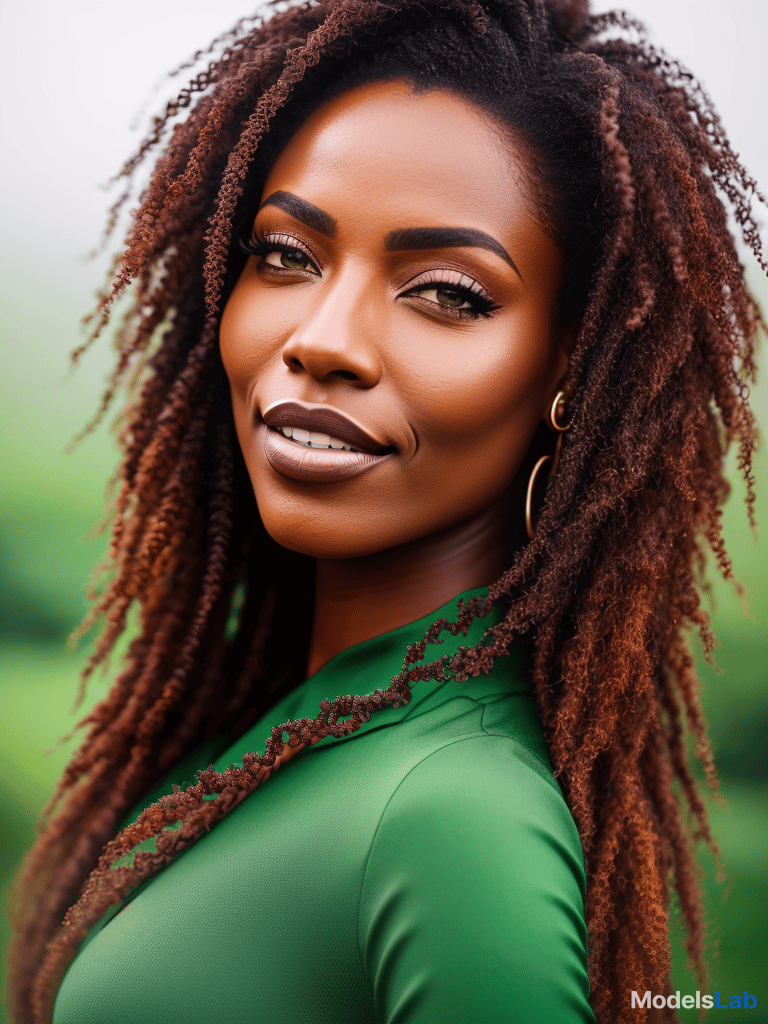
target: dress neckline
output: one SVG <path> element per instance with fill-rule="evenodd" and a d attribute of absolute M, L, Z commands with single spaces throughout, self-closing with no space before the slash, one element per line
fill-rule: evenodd
<path fill-rule="evenodd" d="M 408 645 L 422 640 L 429 626 L 440 618 L 457 621 L 459 601 L 488 595 L 487 585 L 465 590 L 441 606 L 418 619 L 376 637 L 365 640 L 338 653 L 270 710 L 265 717 L 238 739 L 238 748 L 262 751 L 266 740 L 265 723 L 271 728 L 293 719 L 317 717 L 322 700 L 334 701 L 340 695 L 370 694 L 378 689 L 385 690 L 402 668 Z M 332 743 L 347 742 L 366 733 L 427 712 L 450 700 L 461 697 L 476 701 L 530 691 L 518 650 L 514 647 L 508 655 L 496 658 L 490 672 L 460 682 L 455 680 L 421 680 L 413 684 L 409 703 L 378 710 L 353 733 L 346 736 L 326 736 L 319 745 L 324 747 Z M 457 653 L 459 646 L 475 647 L 488 629 L 502 621 L 504 609 L 497 601 L 485 618 L 475 618 L 470 625 L 466 636 L 453 636 L 447 631 L 440 634 L 441 644 L 428 645 L 422 664 L 427 664 L 443 656 Z"/>

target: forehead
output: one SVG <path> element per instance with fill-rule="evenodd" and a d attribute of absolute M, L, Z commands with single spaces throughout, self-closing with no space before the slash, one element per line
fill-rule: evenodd
<path fill-rule="evenodd" d="M 265 186 L 264 196 L 280 189 L 297 193 L 335 216 L 334 204 L 340 204 L 361 219 L 386 219 L 388 229 L 399 226 L 430 225 L 470 226 L 509 238 L 515 225 L 530 227 L 536 218 L 528 194 L 524 151 L 476 105 L 443 89 L 414 93 L 408 83 L 398 81 L 359 86 L 321 106 L 299 129 L 276 159 Z"/>

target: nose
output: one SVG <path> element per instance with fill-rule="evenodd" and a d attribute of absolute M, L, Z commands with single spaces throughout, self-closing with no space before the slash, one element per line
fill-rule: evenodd
<path fill-rule="evenodd" d="M 316 302 L 312 303 L 284 346 L 283 361 L 294 372 L 304 371 L 317 380 L 327 383 L 335 379 L 346 380 L 361 388 L 372 388 L 380 381 L 383 369 L 379 347 L 381 332 L 381 318 L 375 309 L 374 288 L 363 280 L 353 281 L 349 275 L 340 275 L 335 282 L 319 289 L 320 293 Z"/>

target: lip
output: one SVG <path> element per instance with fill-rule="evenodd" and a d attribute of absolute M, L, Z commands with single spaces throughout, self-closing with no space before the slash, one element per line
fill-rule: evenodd
<path fill-rule="evenodd" d="M 315 449 L 302 447 L 265 423 L 258 426 L 265 456 L 270 465 L 277 473 L 295 480 L 308 482 L 329 483 L 346 480 L 355 477 L 391 458 L 395 452 L 387 451 L 380 454 L 361 451 L 350 452 L 337 449 Z"/>
<path fill-rule="evenodd" d="M 277 428 L 287 426 L 293 426 L 308 430 L 326 433 L 361 451 L 353 453 L 340 453 L 346 455 L 364 454 L 378 457 L 392 453 L 384 449 L 392 448 L 370 433 L 359 423 L 347 415 L 329 406 L 312 405 L 294 400 L 279 400 L 269 405 L 262 413 L 262 418 L 268 427 Z M 324 459 L 327 453 L 322 452 L 320 457 Z"/>

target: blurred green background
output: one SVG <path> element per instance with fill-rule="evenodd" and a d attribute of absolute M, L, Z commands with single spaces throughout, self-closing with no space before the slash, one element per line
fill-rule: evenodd
<path fill-rule="evenodd" d="M 102 514 L 104 485 L 116 462 L 116 448 L 104 427 L 68 456 L 62 449 L 94 412 L 111 359 L 106 336 L 73 375 L 65 354 L 79 342 L 78 318 L 92 306 L 92 293 L 104 273 L 105 259 L 89 264 L 76 260 L 98 237 L 108 199 L 95 191 L 137 143 L 127 124 L 162 73 L 252 8 L 238 0 L 189 0 L 180 19 L 177 5 L 159 0 L 134 0 L 127 20 L 122 7 L 91 0 L 62 4 L 42 0 L 37 4 L 0 7 L 2 37 L 13 40 L 0 67 L 5 100 L 0 111 L 8 158 L 0 163 L 2 186 L 2 373 L 0 377 L 0 663 L 0 883 L 4 894 L 24 852 L 33 841 L 36 818 L 75 744 L 56 744 L 107 690 L 111 677 L 94 679 L 77 717 L 70 713 L 92 634 L 73 652 L 65 642 L 86 611 L 85 591 L 92 568 L 104 554 L 106 538 L 87 536 Z M 721 672 L 698 660 L 725 803 L 707 802 L 731 881 L 730 896 L 715 882 L 712 858 L 702 854 L 709 924 L 710 991 L 726 996 L 746 990 L 758 998 L 757 1009 L 712 1012 L 711 1021 L 768 1023 L 766 908 L 768 904 L 768 823 L 766 729 L 768 722 L 768 542 L 753 539 L 745 521 L 742 486 L 734 472 L 734 492 L 725 513 L 725 529 L 737 576 L 747 585 L 751 618 L 746 616 L 731 587 L 716 581 L 709 604 L 721 648 L 716 653 Z M 763 105 L 749 100 L 760 93 L 768 15 L 765 0 L 734 0 L 726 21 L 716 0 L 628 0 L 626 6 L 657 29 L 660 40 L 704 77 L 747 164 L 765 185 L 768 181 L 768 152 Z M 768 462 L 763 452 L 758 462 L 758 519 L 765 533 L 768 516 Z M 749 273 L 764 308 L 768 310 L 768 285 L 752 262 Z M 752 403 L 766 430 L 768 391 L 764 380 Z M 679 954 L 676 981 L 683 994 L 696 990 Z M 682 1020 L 694 1024 L 696 1011 L 682 1011 Z M 146 110 L 162 106 L 156 92 Z M 8 930 L 2 918 L 0 940 L 4 944 Z"/>

